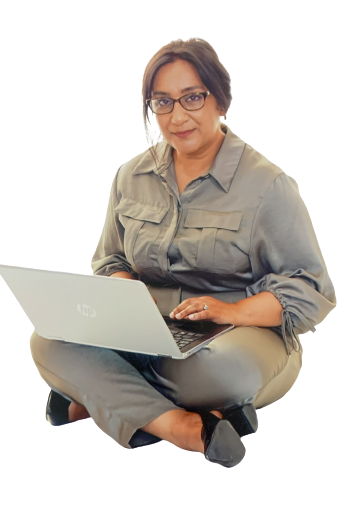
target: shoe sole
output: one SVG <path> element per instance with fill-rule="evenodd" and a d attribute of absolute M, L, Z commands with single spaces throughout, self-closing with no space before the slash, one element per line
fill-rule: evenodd
<path fill-rule="evenodd" d="M 218 463 L 226 467 L 232 467 L 241 462 L 245 455 L 246 450 L 237 432 L 228 420 L 222 419 L 217 425 L 213 433 L 211 441 L 205 455 L 206 459 L 212 462 Z"/>

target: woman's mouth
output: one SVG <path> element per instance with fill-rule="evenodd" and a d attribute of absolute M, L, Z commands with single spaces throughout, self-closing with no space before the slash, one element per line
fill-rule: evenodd
<path fill-rule="evenodd" d="M 188 131 L 179 132 L 173 133 L 177 136 L 181 138 L 188 136 L 196 129 L 193 129 Z"/>

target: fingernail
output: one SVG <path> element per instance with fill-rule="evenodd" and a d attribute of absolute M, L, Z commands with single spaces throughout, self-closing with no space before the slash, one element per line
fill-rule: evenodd
<path fill-rule="evenodd" d="M 170 314 L 170 318 L 174 318 L 174 314 L 172 311 Z"/>

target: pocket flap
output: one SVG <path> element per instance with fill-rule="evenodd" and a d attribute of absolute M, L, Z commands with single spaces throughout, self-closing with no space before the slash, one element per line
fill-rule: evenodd
<path fill-rule="evenodd" d="M 160 223 L 164 217 L 168 210 L 168 209 L 160 206 L 144 204 L 138 202 L 132 199 L 128 198 L 122 198 L 117 206 L 116 205 L 115 212 L 139 220 L 152 222 L 156 223 Z"/>
<path fill-rule="evenodd" d="M 227 212 L 193 209 L 189 209 L 184 225 L 185 227 L 194 228 L 202 228 L 209 227 L 222 228 L 236 231 L 239 227 L 244 213 L 240 211 L 231 211 Z"/>

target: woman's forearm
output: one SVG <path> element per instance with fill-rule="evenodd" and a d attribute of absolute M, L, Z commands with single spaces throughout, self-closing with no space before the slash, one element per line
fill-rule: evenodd
<path fill-rule="evenodd" d="M 235 303 L 233 304 L 236 308 L 236 315 L 235 326 L 249 326 L 268 327 L 281 326 L 281 313 L 283 308 L 278 299 L 269 291 L 265 291 L 253 296 L 249 297 Z"/>

